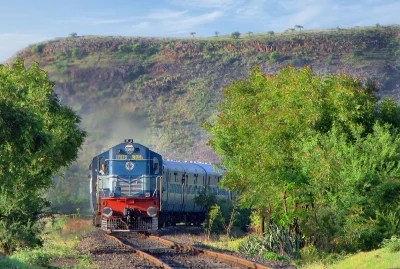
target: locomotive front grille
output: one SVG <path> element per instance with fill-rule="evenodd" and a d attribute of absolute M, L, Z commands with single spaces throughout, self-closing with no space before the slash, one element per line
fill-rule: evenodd
<path fill-rule="evenodd" d="M 129 225 L 123 220 L 119 218 L 111 219 L 107 219 L 103 218 L 101 222 L 101 229 L 105 230 L 106 231 L 146 231 L 157 230 L 158 228 L 158 218 L 139 218 L 132 221 Z"/>
<path fill-rule="evenodd" d="M 119 188 L 122 197 L 123 196 L 136 196 L 141 194 L 143 190 L 143 181 L 142 177 L 133 179 L 118 178 L 117 184 L 117 188 Z"/>

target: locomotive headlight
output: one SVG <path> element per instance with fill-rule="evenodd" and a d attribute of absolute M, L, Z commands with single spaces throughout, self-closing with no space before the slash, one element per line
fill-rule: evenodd
<path fill-rule="evenodd" d="M 129 144 L 130 145 L 126 145 L 125 148 L 125 152 L 128 154 L 132 154 L 133 153 L 135 149 L 133 145 Z"/>
<path fill-rule="evenodd" d="M 110 207 L 107 207 L 103 208 L 103 215 L 106 217 L 111 217 L 113 213 L 113 211 Z"/>
<path fill-rule="evenodd" d="M 153 217 L 155 217 L 157 214 L 157 209 L 154 207 L 149 207 L 147 210 L 147 212 L 148 216 Z"/>

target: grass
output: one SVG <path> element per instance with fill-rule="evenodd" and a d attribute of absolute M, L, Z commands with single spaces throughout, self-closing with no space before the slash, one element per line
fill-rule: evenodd
<path fill-rule="evenodd" d="M 0 268 L 19 269 L 26 269 L 49 268 L 72 268 L 76 269 L 85 268 L 97 268 L 93 263 L 90 255 L 82 255 L 77 251 L 77 247 L 84 234 L 94 229 L 91 225 L 91 220 L 76 219 L 72 219 L 68 217 L 60 217 L 53 222 L 49 219 L 43 234 L 44 244 L 42 248 L 28 249 L 21 249 L 17 251 L 10 257 L 1 258 L 1 252 L 0 255 Z M 62 260 L 64 265 L 62 266 L 50 266 L 58 260 Z"/>
<path fill-rule="evenodd" d="M 358 269 L 385 268 L 400 269 L 400 251 L 397 244 L 387 244 L 385 247 L 375 250 L 367 252 L 362 252 L 344 257 L 331 257 L 329 264 L 325 264 L 321 261 L 305 265 L 301 265 L 305 261 L 288 261 L 292 264 L 295 263 L 299 269 L 352 269 L 356 268 Z M 237 238 L 230 238 L 229 240 L 224 236 L 222 236 L 217 239 L 204 243 L 211 248 L 228 250 L 240 253 L 239 248 L 242 243 L 247 240 L 247 237 Z"/>
<path fill-rule="evenodd" d="M 218 249 L 222 249 L 237 252 L 239 252 L 240 245 L 246 240 L 247 240 L 247 237 L 237 238 L 231 238 L 227 239 L 226 236 L 221 236 L 218 240 L 207 242 L 205 242 L 205 245 L 209 246 L 211 248 Z"/>
<path fill-rule="evenodd" d="M 315 263 L 304 266 L 298 268 L 305 269 L 351 269 L 358 268 L 356 269 L 387 268 L 400 268 L 400 252 L 391 253 L 385 248 L 367 252 L 361 252 L 357 254 L 351 256 L 334 264 L 330 265 L 325 265 L 321 263 Z"/>

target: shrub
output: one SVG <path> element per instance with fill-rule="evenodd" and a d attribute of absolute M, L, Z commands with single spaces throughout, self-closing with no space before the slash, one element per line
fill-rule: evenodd
<path fill-rule="evenodd" d="M 304 263 L 307 264 L 313 263 L 313 262 L 318 260 L 321 258 L 320 254 L 318 250 L 314 245 L 311 244 L 301 249 L 300 252 L 301 258 Z"/>
<path fill-rule="evenodd" d="M 239 248 L 240 252 L 250 256 L 261 256 L 263 253 L 270 252 L 269 246 L 263 237 L 252 234 L 248 237 L 248 239 L 242 242 Z"/>
<path fill-rule="evenodd" d="M 279 260 L 288 262 L 288 259 L 281 255 L 277 254 L 273 252 L 267 252 L 263 254 L 263 258 L 267 260 Z"/>
<path fill-rule="evenodd" d="M 275 62 L 279 60 L 280 56 L 278 52 L 274 51 L 270 53 L 269 56 L 270 60 L 275 61 Z"/>
<path fill-rule="evenodd" d="M 29 265 L 43 266 L 47 266 L 52 259 L 53 259 L 52 254 L 45 250 L 40 248 L 35 248 L 37 249 L 23 249 L 18 251 L 13 255 L 11 257 Z"/>
<path fill-rule="evenodd" d="M 240 252 L 250 256 L 256 256 L 269 260 L 281 260 L 288 261 L 285 257 L 274 252 L 272 250 L 270 246 L 270 243 L 267 237 L 263 237 L 252 234 L 247 239 L 247 240 L 242 241 L 239 247 Z"/>
<path fill-rule="evenodd" d="M 238 39 L 240 36 L 241 35 L 240 32 L 234 31 L 236 32 L 231 33 L 231 37 L 234 39 Z"/>
<path fill-rule="evenodd" d="M 74 47 L 75 48 L 72 48 L 71 52 L 72 58 L 77 59 L 81 58 L 80 57 L 80 53 L 78 48 Z"/>
<path fill-rule="evenodd" d="M 393 236 L 389 239 L 384 239 L 381 245 L 382 245 L 382 247 L 389 251 L 391 253 L 400 252 L 400 238 L 395 237 L 397 236 Z"/>
<path fill-rule="evenodd" d="M 32 47 L 32 51 L 35 53 L 41 54 L 42 53 L 44 48 L 45 48 L 45 44 L 37 44 Z"/>

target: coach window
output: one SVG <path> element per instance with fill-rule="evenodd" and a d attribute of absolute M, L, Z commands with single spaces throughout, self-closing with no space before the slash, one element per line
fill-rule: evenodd
<path fill-rule="evenodd" d="M 159 172 L 159 161 L 155 156 L 153 159 L 153 168 L 154 174 L 158 174 Z"/>

